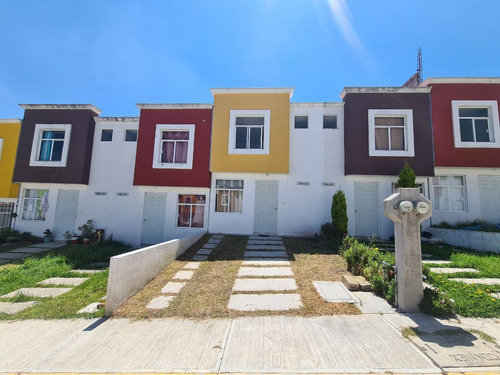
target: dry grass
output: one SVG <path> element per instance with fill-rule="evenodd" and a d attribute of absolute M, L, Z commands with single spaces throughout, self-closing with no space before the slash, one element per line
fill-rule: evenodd
<path fill-rule="evenodd" d="M 153 280 L 141 291 L 115 312 L 113 316 L 137 319 L 147 318 L 175 317 L 199 319 L 212 318 L 229 318 L 241 316 L 281 315 L 300 316 L 312 316 L 342 314 L 360 314 L 359 310 L 353 305 L 342 303 L 328 303 L 319 296 L 312 283 L 314 281 L 340 281 L 342 274 L 348 273 L 344 259 L 330 249 L 320 239 L 282 238 L 291 257 L 293 270 L 303 305 L 301 309 L 286 311 L 267 311 L 245 312 L 234 311 L 227 308 L 237 274 L 240 267 L 248 237 L 225 235 L 220 243 L 205 262 L 201 262 L 200 268 L 194 271 L 193 276 L 170 303 L 168 308 L 160 310 L 147 309 L 146 305 L 154 298 L 161 295 L 161 290 L 192 258 L 196 251 L 204 245 L 211 236 L 206 235 Z"/>

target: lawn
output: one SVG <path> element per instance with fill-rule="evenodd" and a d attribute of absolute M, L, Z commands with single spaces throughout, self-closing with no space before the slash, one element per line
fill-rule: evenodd
<path fill-rule="evenodd" d="M 4 320 L 17 319 L 47 319 L 85 317 L 99 317 L 104 315 L 104 308 L 93 314 L 77 314 L 77 311 L 93 302 L 99 302 L 106 293 L 108 270 L 103 270 L 97 273 L 87 274 L 76 273 L 71 270 L 81 268 L 90 268 L 91 262 L 109 260 L 110 256 L 128 251 L 129 247 L 116 242 L 105 242 L 89 246 L 77 245 L 70 245 L 59 248 L 44 254 L 27 258 L 18 262 L 23 264 L 8 264 L 0 267 L 0 296 L 21 288 L 32 287 L 50 287 L 50 285 L 44 286 L 38 286 L 37 283 L 48 278 L 57 277 L 89 277 L 86 281 L 68 292 L 54 298 L 37 298 L 20 295 L 13 298 L 0 298 L 1 302 L 14 302 L 39 301 L 37 305 L 17 314 L 9 315 L 0 313 L 0 319 Z"/>

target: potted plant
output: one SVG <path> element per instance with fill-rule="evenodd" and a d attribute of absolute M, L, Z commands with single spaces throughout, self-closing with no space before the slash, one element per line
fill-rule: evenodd
<path fill-rule="evenodd" d="M 51 229 L 47 229 L 43 232 L 44 236 L 44 243 L 49 243 L 53 241 L 53 233 L 49 230 Z"/>
<path fill-rule="evenodd" d="M 83 238 L 83 242 L 84 244 L 88 244 L 94 239 L 95 235 L 95 227 L 93 221 L 94 220 L 87 220 L 86 224 L 83 224 L 77 228 L 81 231 L 81 237 Z"/>

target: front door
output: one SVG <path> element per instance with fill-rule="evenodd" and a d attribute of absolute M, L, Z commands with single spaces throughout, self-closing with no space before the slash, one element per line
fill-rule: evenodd
<path fill-rule="evenodd" d="M 59 240 L 64 240 L 66 231 L 73 235 L 75 231 L 75 225 L 78 207 L 79 191 L 73 189 L 67 190 L 59 189 L 58 194 L 55 217 L 54 230 L 54 239 Z"/>
<path fill-rule="evenodd" d="M 146 192 L 144 198 L 143 224 L 142 227 L 142 238 L 141 240 L 143 244 L 155 244 L 163 242 L 165 219 L 167 193 L 160 193 Z"/>
<path fill-rule="evenodd" d="M 480 205 L 481 211 L 481 218 L 496 224 L 500 222 L 500 176 L 479 176 Z"/>
<path fill-rule="evenodd" d="M 355 228 L 355 236 L 371 236 L 379 234 L 379 202 L 378 183 L 376 182 L 365 183 L 359 182 L 354 183 Z"/>
<path fill-rule="evenodd" d="M 278 181 L 257 181 L 256 184 L 255 207 L 255 216 L 254 233 L 277 233 L 277 207 L 278 185 Z"/>

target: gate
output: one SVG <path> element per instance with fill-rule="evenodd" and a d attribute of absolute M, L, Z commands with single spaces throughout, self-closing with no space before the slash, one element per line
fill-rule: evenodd
<path fill-rule="evenodd" d="M 13 202 L 0 202 L 0 228 L 10 228 L 15 208 L 15 203 Z"/>

